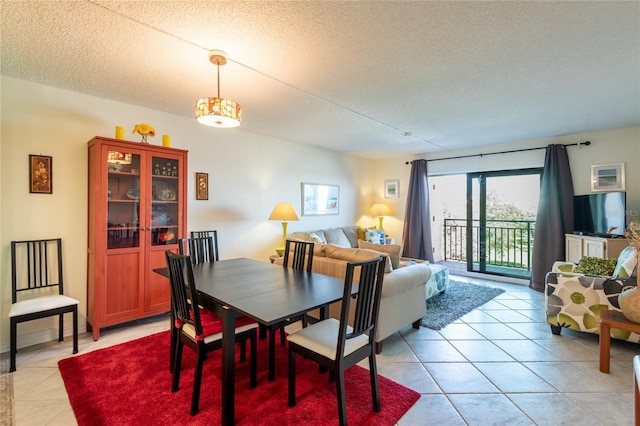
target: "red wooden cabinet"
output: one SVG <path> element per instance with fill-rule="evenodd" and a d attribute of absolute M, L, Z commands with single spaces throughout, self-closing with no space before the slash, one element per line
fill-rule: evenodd
<path fill-rule="evenodd" d="M 98 339 L 101 328 L 107 326 L 170 311 L 170 288 L 167 280 L 151 270 L 166 266 L 164 252 L 168 249 L 177 250 L 177 240 L 186 236 L 187 197 L 187 151 L 182 150 L 95 136 L 88 144 L 89 177 L 88 198 L 87 315 L 87 330 L 93 332 L 94 341 Z"/>

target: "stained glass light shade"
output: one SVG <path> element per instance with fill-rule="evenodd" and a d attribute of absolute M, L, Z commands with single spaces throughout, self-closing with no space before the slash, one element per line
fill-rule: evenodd
<path fill-rule="evenodd" d="M 196 103 L 196 120 L 202 124 L 213 127 L 226 128 L 236 127 L 240 125 L 242 117 L 242 108 L 240 104 L 232 100 L 216 97 L 200 98 Z"/>

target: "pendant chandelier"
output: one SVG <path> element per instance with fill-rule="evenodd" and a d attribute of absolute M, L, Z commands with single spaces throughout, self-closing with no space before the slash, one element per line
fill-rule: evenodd
<path fill-rule="evenodd" d="M 220 98 L 220 66 L 227 64 L 227 56 L 225 52 L 217 50 L 209 52 L 209 58 L 212 63 L 217 65 L 218 87 L 218 92 L 217 97 L 208 97 L 197 100 L 195 109 L 197 121 L 202 124 L 213 127 L 224 128 L 238 127 L 241 122 L 241 105 L 234 101 L 229 99 Z"/>

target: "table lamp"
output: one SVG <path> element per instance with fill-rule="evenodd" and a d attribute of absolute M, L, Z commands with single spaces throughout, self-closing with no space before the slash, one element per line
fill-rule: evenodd
<path fill-rule="evenodd" d="M 284 253 L 285 247 L 285 243 L 287 232 L 287 221 L 299 221 L 298 215 L 292 203 L 278 203 L 273 210 L 268 220 L 282 220 L 283 236 L 281 242 L 279 246 L 276 250 L 277 254 L 281 257 Z"/>
<path fill-rule="evenodd" d="M 371 208 L 369 213 L 373 216 L 378 216 L 379 224 L 378 228 L 383 231 L 383 224 L 382 226 L 384 216 L 388 216 L 392 215 L 392 211 L 390 206 L 386 204 L 380 203 L 375 203 Z"/>

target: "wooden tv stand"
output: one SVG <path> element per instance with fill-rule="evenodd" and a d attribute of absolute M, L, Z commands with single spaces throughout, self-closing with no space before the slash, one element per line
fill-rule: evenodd
<path fill-rule="evenodd" d="M 584 256 L 603 258 L 617 258 L 622 250 L 630 244 L 626 238 L 609 238 L 593 236 L 570 234 L 565 234 L 565 259 L 567 262 L 578 263 L 580 259 Z"/>

